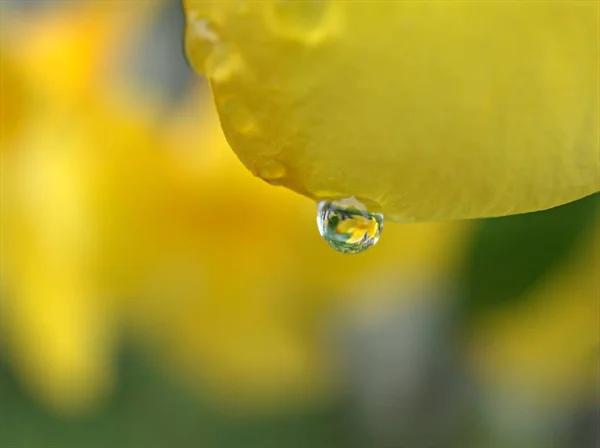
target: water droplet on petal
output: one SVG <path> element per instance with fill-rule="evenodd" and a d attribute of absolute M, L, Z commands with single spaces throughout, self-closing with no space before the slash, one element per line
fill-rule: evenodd
<path fill-rule="evenodd" d="M 220 37 L 216 26 L 210 19 L 196 12 L 191 12 L 187 15 L 186 30 L 186 50 L 188 54 L 195 57 L 188 57 L 194 68 L 201 73 L 205 73 L 205 65 L 206 61 L 213 52 L 215 48 L 220 42 Z"/>
<path fill-rule="evenodd" d="M 317 44 L 326 38 L 335 22 L 333 13 L 332 12 L 333 8 L 331 2 L 327 0 L 276 0 L 267 11 L 267 24 L 275 33 L 289 39 L 294 40 L 308 44 Z"/>
<path fill-rule="evenodd" d="M 245 135 L 258 133 L 258 125 L 254 119 L 250 109 L 239 99 L 234 97 L 232 98 L 227 98 L 219 103 L 219 109 L 222 114 L 230 123 L 233 128 L 238 132 Z"/>
<path fill-rule="evenodd" d="M 361 253 L 378 242 L 383 228 L 384 218 L 382 214 L 376 213 L 369 213 L 363 205 L 355 199 L 351 198 L 333 202 L 322 201 L 318 204 L 317 215 L 317 224 L 321 235 L 331 247 L 342 253 Z"/>
<path fill-rule="evenodd" d="M 286 168 L 282 163 L 275 161 L 269 161 L 260 167 L 258 174 L 258 176 L 267 182 L 273 185 L 279 185 L 281 179 L 285 177 L 286 173 Z"/>
<path fill-rule="evenodd" d="M 205 64 L 206 77 L 213 83 L 222 83 L 227 81 L 236 73 L 241 72 L 243 65 L 242 58 L 230 45 L 220 44 L 214 48 L 213 52 L 208 57 Z"/>
<path fill-rule="evenodd" d="M 192 64 L 195 70 L 206 75 L 211 82 L 220 83 L 227 81 L 231 76 L 239 71 L 243 66 L 242 58 L 232 45 L 224 42 L 221 35 L 221 30 L 217 23 L 206 16 L 196 12 L 192 12 L 187 15 L 186 38 L 186 48 L 187 54 L 194 56 L 188 58 Z"/>
<path fill-rule="evenodd" d="M 219 36 L 210 20 L 206 18 L 200 18 L 192 14 L 190 17 L 190 25 L 193 29 L 193 31 L 199 39 L 207 42 L 213 44 L 217 44 L 220 40 Z"/>

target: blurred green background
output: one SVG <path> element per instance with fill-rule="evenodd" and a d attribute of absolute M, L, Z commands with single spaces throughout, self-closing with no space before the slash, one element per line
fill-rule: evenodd
<path fill-rule="evenodd" d="M 315 224 L 315 205 L 293 193 L 266 185 L 246 172 L 224 142 L 206 85 L 187 67 L 182 44 L 184 18 L 178 1 L 109 2 L 13 1 L 0 3 L 1 90 L 1 157 L 0 446 L 8 448 L 48 447 L 323 447 L 590 448 L 600 445 L 598 397 L 600 292 L 599 195 L 554 209 L 530 214 L 469 222 L 408 224 L 388 223 L 378 246 L 361 256 L 338 255 L 320 240 Z"/>

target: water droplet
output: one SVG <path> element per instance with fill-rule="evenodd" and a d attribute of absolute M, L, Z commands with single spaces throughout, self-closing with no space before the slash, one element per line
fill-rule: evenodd
<path fill-rule="evenodd" d="M 213 82 L 220 83 L 228 80 L 233 74 L 238 72 L 243 67 L 243 62 L 241 57 L 233 45 L 224 42 L 221 35 L 222 30 L 217 23 L 206 16 L 197 12 L 190 12 L 187 17 L 186 40 L 186 50 L 190 60 L 195 70 L 206 75 Z"/>
<path fill-rule="evenodd" d="M 249 108 L 238 98 L 233 97 L 224 99 L 219 105 L 219 109 L 223 118 L 228 120 L 233 128 L 238 132 L 242 134 L 254 134 L 258 132 L 258 126 Z"/>
<path fill-rule="evenodd" d="M 220 40 L 219 36 L 213 24 L 209 19 L 200 17 L 196 14 L 190 14 L 189 17 L 188 22 L 193 31 L 199 39 L 207 42 L 211 44 L 217 44 Z"/>
<path fill-rule="evenodd" d="M 324 40 L 331 31 L 335 23 L 332 4 L 327 0 L 277 0 L 272 4 L 271 8 L 265 10 L 267 15 L 267 23 L 274 32 L 286 38 L 310 44 L 316 44 Z"/>
<path fill-rule="evenodd" d="M 267 182 L 273 185 L 278 185 L 280 180 L 286 175 L 286 170 L 285 166 L 281 163 L 276 161 L 269 161 L 261 166 L 258 172 L 258 176 Z"/>
<path fill-rule="evenodd" d="M 318 204 L 317 215 L 317 224 L 321 235 L 331 247 L 342 253 L 361 253 L 378 242 L 383 228 L 384 218 L 382 214 L 376 213 L 369 213 L 363 205 L 355 199 L 351 198 L 333 202 L 322 201 Z"/>
<path fill-rule="evenodd" d="M 207 60 L 214 50 L 220 43 L 220 37 L 215 23 L 203 15 L 197 12 L 190 12 L 187 16 L 185 43 L 186 41 L 186 51 L 189 59 L 195 70 L 201 73 L 205 73 L 205 65 Z"/>
<path fill-rule="evenodd" d="M 235 74 L 241 71 L 243 66 L 242 58 L 230 45 L 221 44 L 214 47 L 213 51 L 206 60 L 205 66 L 206 75 L 211 82 L 216 83 L 221 83 L 225 82 Z"/>

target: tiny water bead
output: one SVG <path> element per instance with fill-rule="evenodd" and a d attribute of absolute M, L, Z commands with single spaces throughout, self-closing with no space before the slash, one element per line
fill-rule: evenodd
<path fill-rule="evenodd" d="M 201 73 L 205 73 L 205 63 L 207 59 L 213 52 L 220 42 L 220 37 L 214 22 L 205 16 L 196 12 L 190 12 L 187 16 L 185 38 L 186 51 L 188 55 L 194 55 L 194 57 L 188 57 L 188 59 L 195 69 Z"/>
<path fill-rule="evenodd" d="M 219 36 L 215 30 L 213 24 L 208 19 L 204 18 L 200 18 L 196 15 L 190 14 L 190 24 L 193 28 L 193 32 L 197 35 L 199 39 L 207 42 L 213 45 L 219 43 L 220 39 Z"/>
<path fill-rule="evenodd" d="M 245 135 L 253 135 L 259 132 L 259 128 L 249 108 L 238 98 L 234 97 L 232 98 L 228 98 L 218 103 L 218 111 L 227 117 L 230 124 L 236 132 Z"/>
<path fill-rule="evenodd" d="M 309 45 L 318 44 L 328 37 L 336 23 L 333 5 L 330 0 L 276 0 L 271 3 L 269 8 L 264 8 L 267 26 L 277 35 L 290 40 L 295 41 Z"/>
<path fill-rule="evenodd" d="M 196 57 L 188 57 L 195 70 L 203 74 L 213 83 L 222 83 L 227 81 L 234 75 L 243 70 L 243 61 L 238 51 L 231 43 L 225 42 L 220 34 L 220 28 L 215 21 L 211 20 L 208 16 L 195 12 L 191 12 L 187 15 L 186 30 L 186 51 L 189 55 L 193 55 Z"/>
<path fill-rule="evenodd" d="M 319 202 L 317 212 L 317 223 L 320 234 L 331 247 L 342 253 L 360 253 L 373 246 L 378 242 L 383 228 L 384 218 L 382 214 L 376 213 L 369 213 L 361 203 L 354 199 L 347 199 L 333 202 L 325 201 Z"/>
<path fill-rule="evenodd" d="M 265 162 L 258 172 L 258 176 L 267 182 L 273 185 L 278 185 L 281 183 L 279 181 L 286 176 L 286 167 L 281 163 L 274 160 Z"/>

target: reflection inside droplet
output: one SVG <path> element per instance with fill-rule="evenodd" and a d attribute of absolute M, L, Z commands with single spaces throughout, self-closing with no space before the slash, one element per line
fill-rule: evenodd
<path fill-rule="evenodd" d="M 383 228 L 384 218 L 382 214 L 376 213 L 369 213 L 361 203 L 353 198 L 333 202 L 322 201 L 318 204 L 317 215 L 317 224 L 321 235 L 331 247 L 342 253 L 361 253 L 378 242 Z"/>

